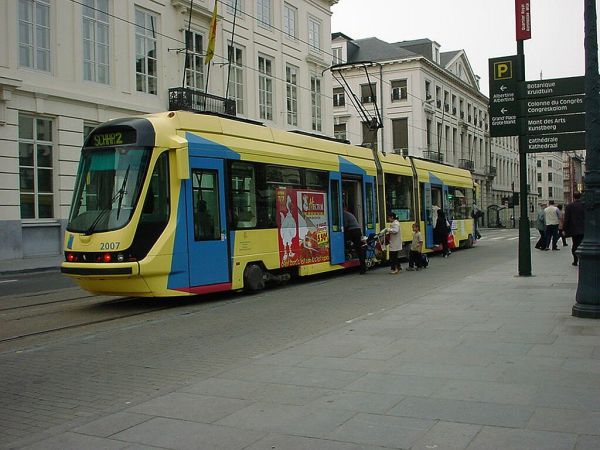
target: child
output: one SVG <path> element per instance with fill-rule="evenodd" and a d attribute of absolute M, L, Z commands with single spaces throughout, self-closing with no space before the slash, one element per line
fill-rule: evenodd
<path fill-rule="evenodd" d="M 409 266 L 406 270 L 413 271 L 415 266 L 417 271 L 421 269 L 422 263 L 422 251 L 423 241 L 422 236 L 420 232 L 420 228 L 418 223 L 412 224 L 413 236 L 412 242 L 410 246 L 409 261 Z"/>
<path fill-rule="evenodd" d="M 400 223 L 394 213 L 388 212 L 387 219 L 390 223 L 390 227 L 385 229 L 385 233 L 389 234 L 389 245 L 391 268 L 390 274 L 398 274 L 402 269 L 398 259 L 399 253 L 402 249 L 402 238 L 400 230 Z"/>

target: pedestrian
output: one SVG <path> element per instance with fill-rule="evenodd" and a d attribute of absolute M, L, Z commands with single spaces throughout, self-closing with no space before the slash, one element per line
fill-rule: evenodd
<path fill-rule="evenodd" d="M 344 233 L 346 242 L 351 241 L 360 261 L 360 274 L 365 274 L 366 272 L 365 251 L 362 238 L 362 230 L 356 217 L 345 207 L 344 210 Z"/>
<path fill-rule="evenodd" d="M 583 204 L 581 201 L 581 192 L 574 192 L 573 195 L 574 201 L 571 203 L 566 205 L 564 217 L 564 231 L 566 236 L 572 238 L 572 250 L 573 260 L 572 265 L 577 266 L 578 264 L 578 257 L 576 252 L 584 237 L 584 209 Z"/>
<path fill-rule="evenodd" d="M 437 212 L 438 217 L 437 218 L 436 225 L 433 231 L 434 235 L 434 242 L 442 245 L 443 255 L 445 259 L 450 253 L 448 246 L 448 236 L 450 232 L 450 227 L 443 210 L 439 209 Z"/>
<path fill-rule="evenodd" d="M 548 250 L 552 241 L 552 250 L 558 251 L 559 249 L 557 245 L 559 237 L 558 228 L 559 230 L 559 212 L 558 208 L 554 204 L 554 200 L 549 200 L 549 205 L 544 209 L 546 228 L 546 250 Z"/>
<path fill-rule="evenodd" d="M 410 246 L 409 259 L 409 268 L 408 266 L 407 271 L 420 270 L 422 266 L 422 254 L 423 240 L 422 236 L 420 232 L 420 228 L 418 223 L 413 223 L 412 227 L 413 233 L 413 238 Z"/>
<path fill-rule="evenodd" d="M 568 246 L 564 232 L 564 216 L 563 205 L 559 204 L 557 207 L 559 211 L 559 236 L 562 241 L 563 245 L 563 247 L 567 247 Z"/>
<path fill-rule="evenodd" d="M 402 269 L 401 265 L 399 262 L 399 254 L 402 249 L 402 240 L 400 224 L 395 213 L 389 212 L 387 215 L 387 219 L 390 224 L 390 226 L 384 230 L 384 233 L 389 235 L 389 250 L 391 267 L 390 274 L 398 274 Z"/>
<path fill-rule="evenodd" d="M 473 206 L 471 214 L 472 217 L 474 222 L 474 236 L 477 240 L 481 239 L 481 235 L 478 228 L 479 224 L 479 219 L 483 216 L 483 212 L 479 209 L 475 202 L 474 204 L 473 202 Z"/>
<path fill-rule="evenodd" d="M 543 203 L 540 203 L 539 208 L 537 215 L 536 226 L 540 234 L 540 237 L 535 246 L 536 249 L 542 250 L 546 250 L 546 232 L 545 213 L 544 211 L 547 205 Z"/>

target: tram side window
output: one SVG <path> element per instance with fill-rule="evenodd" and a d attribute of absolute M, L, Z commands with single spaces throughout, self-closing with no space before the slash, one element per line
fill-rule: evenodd
<path fill-rule="evenodd" d="M 254 165 L 241 162 L 233 162 L 231 168 L 231 187 L 233 218 L 233 229 L 248 229 L 257 227 L 256 179 Z"/>
<path fill-rule="evenodd" d="M 194 222 L 194 237 L 196 241 L 203 240 L 216 240 L 220 239 L 220 225 L 218 179 L 217 171 L 211 170 L 193 170 L 192 175 L 193 212 Z"/>
<path fill-rule="evenodd" d="M 141 219 L 141 223 L 161 223 L 166 224 L 169 218 L 170 210 L 169 185 L 169 175 L 168 152 L 164 152 L 158 158 L 154 169 L 152 173 L 142 212 Z"/>
<path fill-rule="evenodd" d="M 468 188 L 459 188 L 450 186 L 448 189 L 448 218 L 455 220 L 471 219 L 471 215 L 473 200 L 473 190 Z"/>
<path fill-rule="evenodd" d="M 265 166 L 264 184 L 261 183 L 258 191 L 258 203 L 259 219 L 261 228 L 277 228 L 276 206 L 277 204 L 276 191 L 279 188 L 283 188 L 287 187 L 300 188 L 301 184 L 300 170 L 298 168 L 278 166 Z"/>
<path fill-rule="evenodd" d="M 331 180 L 330 184 L 331 190 L 331 212 L 332 210 L 331 225 L 332 231 L 337 232 L 341 231 L 340 205 L 340 182 L 337 180 Z"/>
<path fill-rule="evenodd" d="M 408 176 L 397 175 L 393 174 L 385 174 L 385 184 L 386 206 L 386 211 L 395 213 L 400 221 L 409 221 L 414 220 L 413 208 L 413 185 L 412 178 Z"/>
<path fill-rule="evenodd" d="M 308 189 L 312 189 L 320 191 L 326 191 L 328 183 L 328 176 L 327 172 L 314 170 L 305 170 L 306 186 Z"/>
<path fill-rule="evenodd" d="M 367 209 L 366 207 L 367 219 L 367 228 L 374 228 L 374 218 L 375 214 L 374 209 L 374 191 L 372 183 L 366 183 L 366 203 Z"/>

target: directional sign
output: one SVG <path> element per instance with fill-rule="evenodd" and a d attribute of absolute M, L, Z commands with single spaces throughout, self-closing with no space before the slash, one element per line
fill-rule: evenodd
<path fill-rule="evenodd" d="M 564 78 L 525 82 L 520 84 L 520 98 L 534 98 L 551 97 L 565 95 L 580 94 L 584 94 L 585 90 L 585 78 L 581 76 L 579 77 L 570 77 Z"/>
<path fill-rule="evenodd" d="M 508 57 L 494 58 L 489 60 L 490 85 L 490 137 L 510 136 L 518 134 L 518 127 L 517 118 L 519 115 L 519 106 L 517 94 L 521 59 L 518 55 L 506 56 Z"/>
<path fill-rule="evenodd" d="M 524 151 L 527 153 L 534 153 L 551 152 L 577 150 L 581 150 L 585 149 L 585 132 L 578 132 L 576 133 L 569 133 L 528 136 L 524 137 L 525 141 L 525 147 Z"/>
<path fill-rule="evenodd" d="M 571 95 L 537 99 L 528 99 L 522 100 L 522 112 L 528 116 L 553 115 L 577 113 L 585 112 L 584 99 L 585 95 Z"/>
<path fill-rule="evenodd" d="M 559 115 L 539 116 L 519 119 L 520 122 L 521 134 L 528 135 L 533 135 L 553 133 L 573 132 L 585 130 L 585 114 L 572 114 L 568 115 Z"/>

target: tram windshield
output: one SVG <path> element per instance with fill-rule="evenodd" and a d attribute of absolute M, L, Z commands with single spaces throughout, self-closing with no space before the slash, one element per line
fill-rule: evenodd
<path fill-rule="evenodd" d="M 90 234 L 94 232 L 107 231 L 120 228 L 128 223 L 135 209 L 148 165 L 151 149 L 131 147 L 106 147 L 101 149 L 95 148 L 84 148 L 82 154 L 75 186 L 73 201 L 68 226 L 68 231 Z"/>

